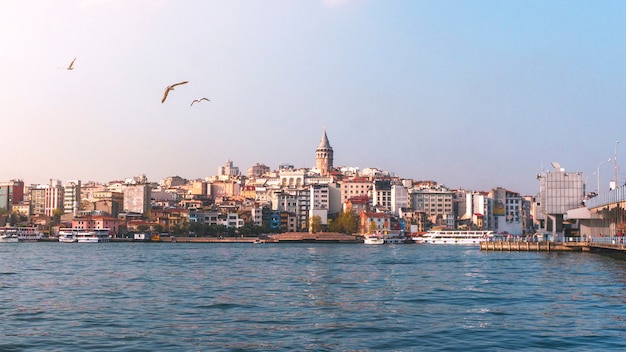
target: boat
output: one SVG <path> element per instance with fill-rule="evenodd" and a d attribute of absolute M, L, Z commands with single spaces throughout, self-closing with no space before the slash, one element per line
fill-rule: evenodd
<path fill-rule="evenodd" d="M 364 244 L 372 244 L 374 245 L 383 244 L 385 243 L 383 238 L 382 235 L 376 234 L 369 234 L 364 236 Z"/>
<path fill-rule="evenodd" d="M 423 235 L 412 237 L 412 240 L 417 243 L 434 244 L 454 244 L 477 245 L 481 242 L 489 240 L 493 235 L 493 231 L 484 231 L 480 230 L 476 231 L 458 230 L 432 230 Z"/>
<path fill-rule="evenodd" d="M 391 233 L 385 234 L 383 235 L 383 239 L 385 244 L 403 244 L 407 243 L 407 238 L 402 231 L 397 233 Z"/>
<path fill-rule="evenodd" d="M 369 234 L 364 236 L 364 244 L 402 244 L 407 243 L 407 239 L 403 232 L 398 233 L 374 234 Z"/>
<path fill-rule="evenodd" d="M 4 234 L 0 234 L 0 243 L 15 243 L 19 242 L 17 235 L 8 233 L 2 233 Z"/>
<path fill-rule="evenodd" d="M 34 226 L 4 226 L 0 228 L 0 242 L 34 242 L 40 240 L 43 236 L 41 232 Z M 17 238 L 17 241 L 13 240 Z"/>
<path fill-rule="evenodd" d="M 87 243 L 94 243 L 109 242 L 109 235 L 110 229 L 106 228 L 102 229 L 87 229 L 65 228 L 61 228 L 59 231 L 59 242 L 72 243 L 70 242 Z"/>
<path fill-rule="evenodd" d="M 74 233 L 71 231 L 63 230 L 63 229 L 59 231 L 59 235 L 58 238 L 59 242 L 68 243 L 78 242 L 76 237 L 74 237 Z"/>

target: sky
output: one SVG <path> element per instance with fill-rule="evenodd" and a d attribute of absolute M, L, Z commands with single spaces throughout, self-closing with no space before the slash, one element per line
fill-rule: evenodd
<path fill-rule="evenodd" d="M 619 184 L 626 182 L 626 58 L 626 1 L 530 0 L 526 1 L 446 0 L 67 0 L 0 0 L 0 113 L 2 153 L 0 182 L 21 178 L 27 184 L 48 183 L 50 179 L 106 182 L 144 175 L 152 182 L 172 175 L 192 179 L 216 175 L 218 167 L 230 160 L 244 172 L 257 162 L 276 170 L 283 162 L 299 167 L 315 167 L 315 152 L 325 128 L 334 153 L 334 166 L 382 169 L 413 180 L 433 180 L 448 187 L 487 191 L 497 186 L 529 196 L 539 192 L 538 173 L 552 170 L 552 161 L 571 172 L 582 172 L 589 191 L 607 188 L 617 166 Z M 160 103 L 166 86 L 183 81 L 190 82 L 177 87 Z M 190 106 L 192 100 L 203 97 L 210 99 Z M 73 70 L 65 69 L 75 57 Z"/>

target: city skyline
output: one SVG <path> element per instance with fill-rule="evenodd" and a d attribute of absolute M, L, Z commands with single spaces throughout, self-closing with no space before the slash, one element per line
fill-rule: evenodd
<path fill-rule="evenodd" d="M 607 190 L 616 170 L 619 185 L 623 183 L 621 137 L 616 129 L 626 108 L 626 70 L 623 61 L 626 37 L 622 27 L 626 4 L 617 1 L 585 2 L 532 1 L 521 3 L 486 1 L 463 3 L 451 1 L 376 2 L 360 0 L 263 1 L 206 1 L 32 0 L 0 3 L 0 29 L 7 33 L 0 59 L 0 73 L 7 83 L 0 87 L 0 115 L 3 119 L 4 148 L 0 180 L 23 179 L 27 184 L 73 179 L 103 182 L 144 174 L 152 181 L 175 175 L 190 179 L 208 177 L 228 159 L 244 169 L 258 162 L 274 168 L 283 163 L 305 168 L 315 168 L 314 152 L 322 129 L 326 125 L 334 152 L 334 166 L 376 167 L 413 180 L 433 180 L 448 187 L 481 190 L 504 187 L 529 196 L 540 190 L 535 175 L 550 168 L 555 160 L 567 170 L 584 173 L 588 191 Z M 169 84 L 189 81 L 161 103 L 163 92 Z M 189 105 L 200 96 L 211 100 L 208 104 Z"/>

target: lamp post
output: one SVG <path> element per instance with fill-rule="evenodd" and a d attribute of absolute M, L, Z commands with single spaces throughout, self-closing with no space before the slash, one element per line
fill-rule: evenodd
<path fill-rule="evenodd" d="M 618 187 L 617 182 L 617 175 L 618 171 L 617 158 L 616 154 L 617 144 L 619 144 L 619 141 L 616 141 L 614 151 L 614 159 L 613 157 L 614 163 L 614 174 L 613 185 L 612 189 L 614 189 Z"/>
<path fill-rule="evenodd" d="M 597 177 L 597 188 L 598 196 L 600 196 L 600 166 L 604 163 L 612 161 L 610 157 L 608 160 L 600 162 L 597 167 L 596 175 Z"/>

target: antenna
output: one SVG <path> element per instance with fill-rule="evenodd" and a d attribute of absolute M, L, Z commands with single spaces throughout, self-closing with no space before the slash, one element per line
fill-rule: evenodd
<path fill-rule="evenodd" d="M 555 170 L 559 170 L 561 169 L 561 165 L 557 162 L 552 162 L 551 164 L 554 168 Z"/>

